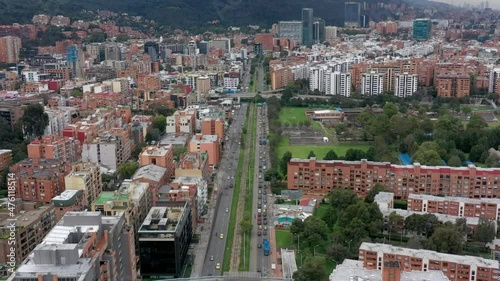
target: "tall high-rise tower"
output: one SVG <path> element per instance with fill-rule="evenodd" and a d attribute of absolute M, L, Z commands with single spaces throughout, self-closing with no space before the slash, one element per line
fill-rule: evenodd
<path fill-rule="evenodd" d="M 302 35 L 303 44 L 308 46 L 313 44 L 313 9 L 311 8 L 303 8 L 302 11 L 302 25 L 303 29 L 302 31 L 303 37 Z"/>

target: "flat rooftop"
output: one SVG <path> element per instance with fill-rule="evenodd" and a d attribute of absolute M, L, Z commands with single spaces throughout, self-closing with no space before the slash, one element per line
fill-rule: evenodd
<path fill-rule="evenodd" d="M 431 201 L 438 201 L 442 202 L 446 201 L 450 201 L 462 203 L 475 204 L 479 205 L 482 203 L 487 203 L 496 204 L 500 206 L 500 199 L 498 198 L 485 198 L 477 199 L 464 197 L 460 197 L 444 196 L 444 197 L 428 195 L 419 194 L 415 194 L 411 193 L 413 194 L 409 194 L 408 199 L 415 199 Z"/>
<path fill-rule="evenodd" d="M 172 150 L 172 145 L 170 144 L 165 144 L 167 145 L 157 146 L 151 146 L 145 147 L 141 153 L 141 155 L 148 156 L 164 156 L 168 153 L 171 148 Z"/>
<path fill-rule="evenodd" d="M 31 210 L 32 206 L 26 208 L 22 205 L 27 204 L 34 205 L 34 203 L 23 203 L 20 205 L 16 201 L 16 208 L 20 209 L 19 213 L 14 216 L 16 217 L 11 217 L 7 208 L 7 204 L 3 204 L 0 208 L 0 232 L 4 228 L 10 225 L 11 221 L 15 221 L 17 228 L 22 227 L 27 227 L 31 225 L 40 219 L 41 215 L 46 212 L 55 207 L 51 205 L 42 205 L 35 209 Z M 0 239 L 2 239 L 1 235 Z"/>
<path fill-rule="evenodd" d="M 119 201 L 128 201 L 129 197 L 128 193 L 122 194 L 124 193 L 109 191 L 103 191 L 96 199 L 92 204 L 98 204 L 100 205 L 108 203 L 106 202 Z"/>
<path fill-rule="evenodd" d="M 369 251 L 382 253 L 393 254 L 418 258 L 422 258 L 430 260 L 445 261 L 451 262 L 459 264 L 473 265 L 481 267 L 498 269 L 500 265 L 499 261 L 495 260 L 486 259 L 479 257 L 470 256 L 464 255 L 455 255 L 437 252 L 428 250 L 404 248 L 400 247 L 396 247 L 388 244 L 372 243 L 363 242 L 360 247 L 359 250 Z"/>
<path fill-rule="evenodd" d="M 157 232 L 155 233 L 175 232 L 185 210 L 185 205 L 181 207 L 178 206 L 174 207 L 152 207 L 146 217 L 144 221 L 140 227 L 139 233 Z"/>

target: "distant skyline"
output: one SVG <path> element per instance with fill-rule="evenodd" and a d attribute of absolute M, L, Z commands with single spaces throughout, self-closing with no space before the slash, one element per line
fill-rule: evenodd
<path fill-rule="evenodd" d="M 488 2 L 489 6 L 489 8 L 500 10 L 500 1 L 498 0 L 491 0 L 487 1 L 481 0 L 435 0 L 432 1 L 447 3 L 447 4 L 451 4 L 455 6 L 463 6 L 465 2 L 466 3 L 470 5 L 478 6 L 479 5 L 483 2 Z"/>

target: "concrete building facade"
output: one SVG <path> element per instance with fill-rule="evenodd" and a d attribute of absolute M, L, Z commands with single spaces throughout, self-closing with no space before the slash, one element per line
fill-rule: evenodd
<path fill-rule="evenodd" d="M 301 190 L 305 193 L 316 194 L 326 194 L 331 190 L 337 188 L 346 188 L 351 189 L 362 198 L 378 182 L 393 192 L 396 199 L 408 199 L 409 193 L 476 198 L 500 198 L 499 188 L 500 182 L 500 168 L 481 168 L 473 166 L 465 167 L 423 166 L 418 163 L 408 166 L 396 165 L 386 162 L 373 162 L 364 160 L 358 161 L 318 160 L 314 158 L 308 159 L 301 159 L 293 158 L 288 164 L 287 185 L 289 190 Z"/>

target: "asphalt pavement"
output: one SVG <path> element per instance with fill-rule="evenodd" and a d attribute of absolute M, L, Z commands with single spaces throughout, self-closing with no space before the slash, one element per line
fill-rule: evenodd
<path fill-rule="evenodd" d="M 258 246 L 263 246 L 263 240 L 266 239 L 271 243 L 275 242 L 269 240 L 269 227 L 272 223 L 271 217 L 272 213 L 269 204 L 273 198 L 269 198 L 271 192 L 268 185 L 264 180 L 265 171 L 269 166 L 269 156 L 267 144 L 261 144 L 262 137 L 267 139 L 268 132 L 267 115 L 267 107 L 263 106 L 258 108 L 257 119 L 257 135 L 256 140 L 257 154 L 255 160 L 255 171 L 253 199 L 253 213 L 252 222 L 254 226 L 251 239 L 250 266 L 250 272 L 260 272 L 264 276 L 269 276 L 270 260 L 269 256 L 264 256 L 263 249 Z M 259 223 L 260 216 L 260 225 Z"/>
<path fill-rule="evenodd" d="M 226 247 L 227 235 L 233 192 L 234 181 L 239 159 L 240 145 L 242 130 L 245 121 L 248 104 L 241 104 L 240 109 L 236 109 L 232 123 L 226 135 L 228 139 L 225 144 L 216 179 L 214 186 L 215 197 L 220 203 L 215 205 L 213 220 L 210 221 L 211 225 L 206 226 L 210 228 L 208 245 L 199 245 L 207 248 L 201 274 L 194 274 L 198 276 L 217 276 L 222 275 L 222 269 L 224 256 L 224 252 Z M 220 269 L 215 268 L 218 262 L 220 265 Z"/>

